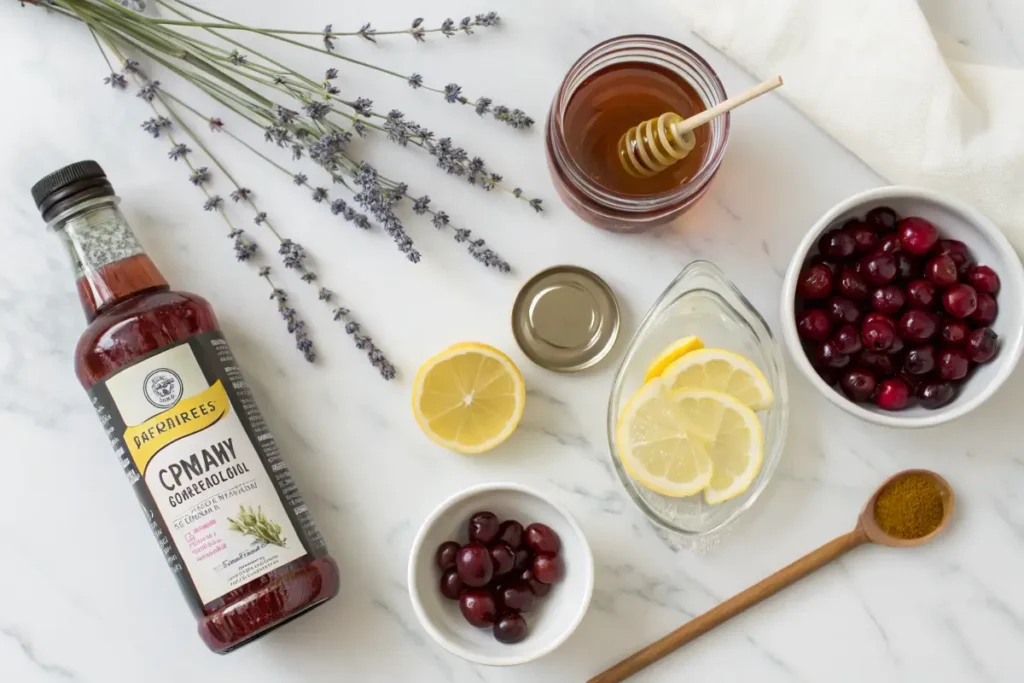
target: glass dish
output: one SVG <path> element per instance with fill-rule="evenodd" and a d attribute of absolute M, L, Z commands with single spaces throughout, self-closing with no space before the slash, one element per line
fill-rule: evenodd
<path fill-rule="evenodd" d="M 655 525 L 666 531 L 669 542 L 699 550 L 711 549 L 720 539 L 723 531 L 753 505 L 769 481 L 780 459 L 785 440 L 788 418 L 788 393 L 780 347 L 762 317 L 717 266 L 705 261 L 695 261 L 684 268 L 653 305 L 635 334 L 615 375 L 608 408 L 608 438 L 613 465 L 632 499 Z M 624 469 L 618 456 L 615 438 L 617 419 L 626 401 L 642 384 L 647 365 L 666 345 L 686 335 L 698 335 L 707 347 L 728 349 L 746 356 L 762 371 L 773 389 L 775 400 L 772 409 L 758 414 L 764 433 L 764 458 L 759 475 L 744 494 L 718 505 L 708 505 L 701 495 L 677 499 L 660 495 L 635 482 Z"/>

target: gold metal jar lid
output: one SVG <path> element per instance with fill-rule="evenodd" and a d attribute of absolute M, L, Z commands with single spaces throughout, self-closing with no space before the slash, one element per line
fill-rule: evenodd
<path fill-rule="evenodd" d="M 514 336 L 522 351 L 534 362 L 544 368 L 558 372 L 576 372 L 593 366 L 608 354 L 615 344 L 620 326 L 620 314 L 616 299 L 610 287 L 597 275 L 581 267 L 563 265 L 550 268 L 535 275 L 521 289 L 513 306 L 512 321 Z"/>

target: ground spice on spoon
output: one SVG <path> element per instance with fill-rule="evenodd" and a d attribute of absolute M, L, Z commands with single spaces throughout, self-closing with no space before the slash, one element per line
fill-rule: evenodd
<path fill-rule="evenodd" d="M 907 540 L 920 538 L 934 531 L 942 521 L 944 510 L 940 489 L 932 478 L 923 474 L 910 474 L 891 483 L 882 490 L 876 499 L 874 511 L 875 519 L 882 531 L 892 537 Z"/>

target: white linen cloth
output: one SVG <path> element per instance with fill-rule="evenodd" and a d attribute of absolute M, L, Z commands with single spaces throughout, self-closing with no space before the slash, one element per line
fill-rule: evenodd
<path fill-rule="evenodd" d="M 954 195 L 974 205 L 998 223 L 1020 254 L 1024 252 L 1024 70 L 967 63 L 962 46 L 933 33 L 916 0 L 680 0 L 679 8 L 693 31 L 760 79 L 781 73 L 786 84 L 777 91 L 890 183 L 918 185 Z"/>

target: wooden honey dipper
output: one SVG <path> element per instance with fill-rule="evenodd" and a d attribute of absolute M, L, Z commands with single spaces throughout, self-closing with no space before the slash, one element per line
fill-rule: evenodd
<path fill-rule="evenodd" d="M 725 113 L 782 85 L 782 76 L 776 76 L 735 97 L 727 99 L 711 108 L 685 119 L 677 113 L 670 112 L 644 122 L 628 130 L 620 139 L 618 145 L 619 158 L 625 171 L 631 176 L 641 178 L 652 177 L 686 157 L 696 145 L 695 129 Z"/>

